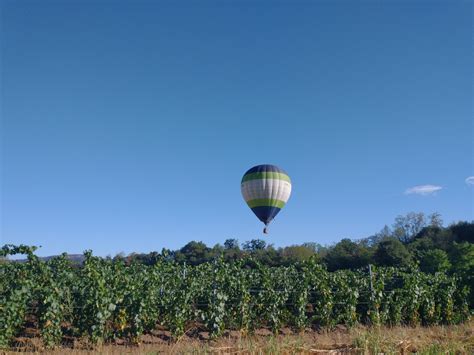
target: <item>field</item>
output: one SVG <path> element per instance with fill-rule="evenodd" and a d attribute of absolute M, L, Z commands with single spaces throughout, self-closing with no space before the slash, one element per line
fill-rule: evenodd
<path fill-rule="evenodd" d="M 392 268 L 377 268 L 331 272 L 312 260 L 286 267 L 269 267 L 250 259 L 228 264 L 221 260 L 192 267 L 162 259 L 152 266 L 104 259 L 86 252 L 83 266 L 72 265 L 64 255 L 42 262 L 29 247 L 6 247 L 3 254 L 27 253 L 28 262 L 4 262 L 0 265 L 1 317 L 0 345 L 4 350 L 19 348 L 35 350 L 100 349 L 104 351 L 189 351 L 194 350 L 231 352 L 255 350 L 285 352 L 336 349 L 355 352 L 381 348 L 384 352 L 405 349 L 451 350 L 465 352 L 471 349 L 473 335 L 467 298 L 468 290 L 457 277 L 443 273 L 427 274 L 418 271 Z"/>

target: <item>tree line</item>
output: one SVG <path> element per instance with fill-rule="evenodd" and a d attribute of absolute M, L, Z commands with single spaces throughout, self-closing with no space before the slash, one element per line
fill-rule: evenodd
<path fill-rule="evenodd" d="M 333 245 L 325 246 L 315 242 L 310 242 L 278 248 L 260 239 L 254 239 L 241 243 L 237 239 L 229 238 L 221 245 L 208 246 L 201 241 L 191 241 L 178 250 L 161 249 L 162 251 L 143 254 L 133 253 L 127 256 L 120 254 L 113 258 L 124 259 L 127 263 L 138 262 L 151 265 L 164 258 L 182 264 L 197 265 L 220 258 L 228 262 L 232 262 L 250 257 L 267 266 L 288 266 L 311 258 L 326 266 L 329 271 L 344 269 L 357 269 L 371 264 L 382 266 L 407 267 L 418 267 L 422 272 L 433 273 L 444 271 L 465 274 L 474 274 L 474 222 L 461 221 L 445 227 L 440 215 L 436 213 L 427 216 L 423 213 L 413 212 L 397 217 L 391 226 L 386 226 L 379 232 L 369 237 L 356 240 L 345 238 Z"/>

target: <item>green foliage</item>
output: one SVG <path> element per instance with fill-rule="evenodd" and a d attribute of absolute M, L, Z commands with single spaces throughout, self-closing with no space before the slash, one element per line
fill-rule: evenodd
<path fill-rule="evenodd" d="M 428 260 L 432 255 L 426 256 L 428 252 L 438 249 L 448 254 L 452 267 L 447 271 L 458 273 L 466 259 L 465 253 L 469 254 L 469 249 L 465 247 L 461 251 L 455 244 L 472 243 L 474 236 L 474 222 L 459 222 L 448 227 L 443 227 L 440 215 L 436 213 L 425 217 L 424 213 L 409 213 L 404 216 L 398 216 L 392 227 L 385 226 L 380 232 L 370 237 L 359 240 L 344 239 L 332 246 L 324 247 L 316 243 L 306 243 L 278 248 L 259 239 L 250 240 L 240 245 L 236 239 L 227 239 L 222 246 L 218 244 L 213 247 L 208 247 L 202 242 L 191 242 L 177 251 L 164 250 L 160 253 L 154 252 L 147 254 L 132 254 L 126 257 L 117 255 L 114 259 L 124 260 L 128 264 L 136 261 L 148 265 L 153 265 L 160 260 L 173 260 L 179 264 L 198 265 L 215 260 L 221 257 L 229 263 L 247 260 L 249 256 L 261 263 L 268 266 L 288 266 L 305 261 L 311 258 L 326 265 L 329 271 L 334 271 L 344 269 L 357 269 L 372 264 L 391 266 L 413 267 L 423 264 L 425 268 Z M 468 273 L 464 272 L 466 284 Z M 397 243 L 392 240 L 398 240 L 403 242 Z M 446 263 L 441 269 L 446 268 Z M 457 260 L 461 260 L 458 266 Z"/>
<path fill-rule="evenodd" d="M 388 238 L 381 241 L 376 248 L 374 256 L 374 260 L 378 265 L 387 266 L 405 267 L 410 265 L 411 259 L 411 255 L 403 244 L 398 240 L 394 238 Z"/>
<path fill-rule="evenodd" d="M 393 236 L 400 240 L 401 242 L 406 243 L 410 242 L 427 224 L 425 215 L 422 213 L 411 212 L 403 216 L 397 216 L 393 225 Z"/>
<path fill-rule="evenodd" d="M 227 239 L 224 243 L 224 247 L 226 250 L 233 249 L 240 249 L 239 243 L 237 239 Z"/>
<path fill-rule="evenodd" d="M 349 239 L 343 239 L 333 247 L 327 254 L 324 259 L 330 271 L 334 271 L 340 269 L 359 268 L 368 265 L 370 262 L 370 253 L 368 249 L 362 245 L 352 241 Z"/>
<path fill-rule="evenodd" d="M 472 276 L 472 271 L 474 271 L 474 244 L 466 242 L 461 243 L 454 243 L 451 253 L 450 258 L 453 265 L 454 271 L 461 274 L 471 274 Z"/>
<path fill-rule="evenodd" d="M 454 237 L 454 239 L 458 242 L 465 242 L 474 243 L 474 223 L 469 223 L 465 221 L 461 222 L 459 222 L 452 225 L 447 228 L 453 233 Z"/>
<path fill-rule="evenodd" d="M 204 262 L 208 261 L 212 258 L 211 254 L 211 250 L 202 242 L 193 241 L 188 243 L 175 254 L 176 261 L 181 263 L 184 262 L 191 265 L 197 265 Z"/>
<path fill-rule="evenodd" d="M 286 267 L 270 267 L 251 257 L 232 263 L 226 263 L 223 258 L 193 266 L 178 263 L 159 256 L 153 266 L 131 261 L 130 265 L 121 259 L 103 259 L 86 250 L 82 267 L 77 267 L 70 263 L 65 255 L 45 261 L 39 260 L 28 247 L 7 246 L 2 249 L 7 256 L 19 251 L 28 255 L 28 262 L 7 262 L 0 265 L 0 346 L 7 349 L 16 335 L 20 335 L 26 320 L 34 320 L 46 348 L 55 348 L 65 335 L 89 338 L 93 344 L 124 337 L 131 343 L 138 343 L 141 335 L 151 331 L 160 325 L 170 330 L 176 340 L 190 329 L 198 326 L 207 329 L 212 337 L 219 337 L 225 329 L 236 329 L 246 334 L 260 327 L 267 327 L 276 333 L 285 325 L 301 330 L 306 327 L 317 326 L 333 327 L 338 324 L 354 325 L 358 322 L 374 324 L 448 324 L 462 322 L 470 316 L 467 298 L 470 289 L 457 277 L 441 272 L 428 274 L 414 270 L 380 267 L 372 267 L 372 274 L 365 268 L 354 271 L 346 270 L 330 272 L 313 257 Z M 464 253 L 465 245 L 459 243 L 457 253 Z"/>
<path fill-rule="evenodd" d="M 281 262 L 283 265 L 288 266 L 297 263 L 303 262 L 311 258 L 316 256 L 315 251 L 310 248 L 310 247 L 302 245 L 301 246 L 295 245 L 286 247 L 281 250 Z"/>
<path fill-rule="evenodd" d="M 24 245 L 22 244 L 18 246 L 10 244 L 6 244 L 1 248 L 0 252 L 0 256 L 2 257 L 6 257 L 10 255 L 14 255 L 21 254 L 27 255 L 29 259 L 30 258 L 34 256 L 34 252 L 36 251 L 38 247 L 36 246 L 30 246 Z"/>
<path fill-rule="evenodd" d="M 33 279 L 33 270 L 22 265 L 17 265 L 10 263 L 0 264 L 0 280 L 1 284 L 0 307 L 0 348 L 7 348 L 13 337 L 17 334 L 25 319 L 32 289 L 34 284 Z"/>
<path fill-rule="evenodd" d="M 461 243 L 454 243 L 451 252 L 449 256 L 452 266 L 452 271 L 461 277 L 462 282 L 470 291 L 469 302 L 471 307 L 474 307 L 474 244 L 466 242 Z"/>
<path fill-rule="evenodd" d="M 442 250 L 438 249 L 432 249 L 434 250 L 429 250 L 424 253 L 421 257 L 420 262 L 420 270 L 427 273 L 444 272 L 448 270 L 451 266 L 446 252 Z"/>
<path fill-rule="evenodd" d="M 244 243 L 243 245 L 243 249 L 249 251 L 254 251 L 261 250 L 265 249 L 266 245 L 266 243 L 264 240 L 258 239 L 251 239 L 253 240 Z"/>

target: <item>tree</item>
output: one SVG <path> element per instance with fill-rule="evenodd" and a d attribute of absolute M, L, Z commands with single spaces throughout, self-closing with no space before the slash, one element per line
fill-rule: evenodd
<path fill-rule="evenodd" d="M 459 222 L 451 225 L 450 224 L 449 229 L 454 235 L 455 240 L 458 242 L 465 242 L 474 243 L 474 222 Z"/>
<path fill-rule="evenodd" d="M 125 259 L 125 253 L 122 251 L 120 252 L 113 257 L 113 261 L 124 261 Z"/>
<path fill-rule="evenodd" d="M 226 239 L 224 243 L 224 247 L 226 250 L 233 249 L 240 249 L 238 240 L 236 239 Z"/>
<path fill-rule="evenodd" d="M 211 259 L 210 250 L 206 245 L 202 242 L 191 241 L 185 245 L 185 246 L 175 253 L 175 260 L 180 263 L 186 262 L 192 265 L 197 265 L 210 260 Z"/>
<path fill-rule="evenodd" d="M 258 239 L 253 239 L 250 241 L 248 241 L 243 244 L 243 249 L 247 251 L 252 251 L 261 250 L 265 249 L 266 245 L 266 243 L 264 240 Z"/>
<path fill-rule="evenodd" d="M 445 228 L 433 226 L 427 226 L 422 229 L 415 237 L 410 244 L 416 243 L 420 239 L 430 239 L 434 247 L 435 248 L 443 250 L 449 252 L 455 239 L 455 237 L 451 230 Z"/>
<path fill-rule="evenodd" d="M 279 250 L 281 257 L 283 265 L 290 265 L 295 263 L 304 261 L 309 259 L 315 255 L 315 251 L 303 245 L 295 245 L 287 247 Z"/>
<path fill-rule="evenodd" d="M 449 253 L 449 252 L 452 248 L 453 243 L 455 239 L 453 234 L 451 230 L 443 228 L 437 230 L 433 230 L 433 233 L 427 235 L 433 242 L 435 247 L 439 249 L 441 249 Z"/>
<path fill-rule="evenodd" d="M 377 247 L 374 255 L 374 259 L 377 264 L 383 266 L 388 266 L 405 267 L 409 265 L 411 261 L 411 256 L 406 248 L 398 239 L 392 238 L 387 238 L 379 243 Z"/>
<path fill-rule="evenodd" d="M 420 267 L 421 271 L 429 273 L 443 272 L 448 270 L 451 266 L 447 253 L 445 251 L 438 249 L 433 249 L 435 250 L 430 250 L 424 253 L 424 254 L 421 258 L 420 263 Z"/>
<path fill-rule="evenodd" d="M 441 214 L 437 212 L 434 212 L 428 216 L 430 222 L 429 223 L 430 226 L 435 227 L 442 228 L 443 226 L 443 222 Z"/>
<path fill-rule="evenodd" d="M 215 244 L 213 248 L 209 250 L 209 255 L 208 260 L 210 259 L 214 259 L 214 260 L 224 254 L 225 249 L 222 245 L 218 243 L 219 244 Z"/>
<path fill-rule="evenodd" d="M 224 249 L 224 260 L 227 262 L 233 262 L 243 258 L 244 254 L 242 250 L 239 249 L 241 248 L 232 248 L 228 249 Z"/>
<path fill-rule="evenodd" d="M 426 226 L 426 219 L 424 213 L 419 213 L 411 212 L 404 216 L 400 215 L 396 217 L 395 222 L 393 225 L 394 235 L 397 238 L 403 243 L 407 243 L 411 241 L 422 229 L 422 228 Z"/>
<path fill-rule="evenodd" d="M 474 307 L 474 244 L 466 242 L 461 243 L 454 243 L 450 255 L 450 260 L 452 264 L 452 270 L 461 277 L 463 284 L 467 286 L 470 290 L 469 302 L 472 309 Z"/>
<path fill-rule="evenodd" d="M 313 251 L 314 253 L 318 253 L 320 251 L 324 249 L 324 248 L 321 244 L 313 242 L 306 242 L 302 244 L 302 246 Z"/>
<path fill-rule="evenodd" d="M 367 246 L 372 247 L 379 243 L 382 240 L 386 238 L 394 236 L 393 235 L 393 233 L 391 229 L 386 225 L 385 225 L 380 232 L 379 232 L 372 236 L 362 239 L 362 240 Z"/>
<path fill-rule="evenodd" d="M 359 268 L 368 264 L 370 260 L 370 254 L 369 250 L 361 245 L 350 240 L 346 238 L 347 239 L 343 239 L 332 248 L 328 252 L 324 259 L 329 271 L 334 271 L 340 269 L 350 269 Z"/>
<path fill-rule="evenodd" d="M 450 255 L 450 259 L 453 266 L 454 271 L 460 274 L 471 274 L 471 276 L 474 276 L 474 244 L 465 242 L 461 243 L 454 243 L 453 248 Z"/>
<path fill-rule="evenodd" d="M 255 249 L 252 253 L 255 259 L 262 263 L 262 264 L 270 266 L 279 266 L 281 263 L 281 257 L 280 255 L 274 247 L 270 244 L 270 245 L 266 246 L 266 248 L 261 248 Z"/>
<path fill-rule="evenodd" d="M 154 251 L 147 254 L 140 254 L 136 255 L 134 260 L 144 264 L 147 265 L 153 265 L 157 263 L 162 257 L 162 256 L 159 252 L 155 251 Z"/>
<path fill-rule="evenodd" d="M 417 260 L 421 260 L 425 253 L 431 250 L 435 249 L 435 247 L 434 243 L 432 239 L 426 236 L 418 238 L 418 236 L 414 241 L 407 245 L 408 249 Z"/>

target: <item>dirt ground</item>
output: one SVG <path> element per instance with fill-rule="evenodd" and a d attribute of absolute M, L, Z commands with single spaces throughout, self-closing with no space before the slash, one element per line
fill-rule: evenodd
<path fill-rule="evenodd" d="M 371 327 L 357 326 L 350 329 L 340 325 L 331 330 L 316 330 L 308 329 L 304 332 L 299 333 L 286 328 L 276 335 L 266 329 L 259 329 L 252 335 L 245 336 L 238 331 L 228 331 L 221 337 L 216 340 L 210 339 L 208 333 L 191 327 L 179 341 L 172 341 L 170 333 L 164 330 L 157 330 L 141 337 L 138 345 L 132 345 L 122 340 L 109 344 L 92 346 L 82 339 L 65 338 L 62 346 L 55 349 L 44 350 L 41 340 L 36 336 L 26 335 L 16 339 L 12 351 L 3 352 L 7 354 L 19 353 L 76 354 L 212 354 L 295 354 L 373 354 L 377 353 L 392 354 L 407 354 L 411 353 L 432 354 L 474 354 L 474 321 L 462 325 L 452 326 L 420 327 Z"/>

